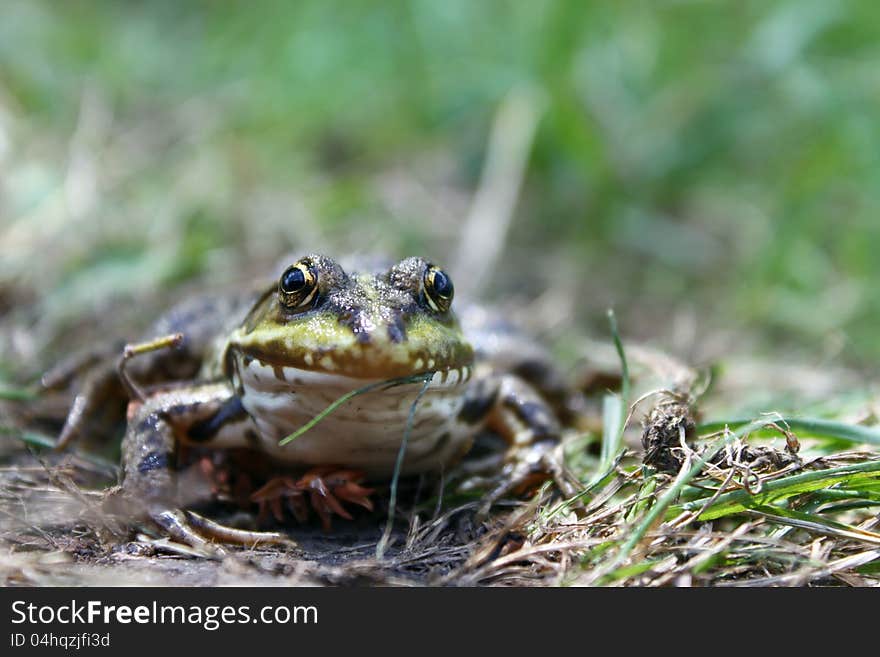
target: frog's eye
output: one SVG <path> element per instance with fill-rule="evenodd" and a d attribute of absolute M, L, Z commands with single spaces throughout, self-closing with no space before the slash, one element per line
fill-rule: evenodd
<path fill-rule="evenodd" d="M 454 294 L 454 286 L 450 277 L 442 270 L 433 266 L 429 266 L 426 271 L 424 277 L 424 287 L 426 300 L 432 309 L 439 312 L 444 312 L 450 309 Z"/>
<path fill-rule="evenodd" d="M 315 271 L 305 263 L 300 262 L 288 267 L 281 276 L 279 283 L 279 298 L 282 304 L 289 309 L 300 308 L 310 303 L 313 299 L 317 290 L 317 276 Z"/>

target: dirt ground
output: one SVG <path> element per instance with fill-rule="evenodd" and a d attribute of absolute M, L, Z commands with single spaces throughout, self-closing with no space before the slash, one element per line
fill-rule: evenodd
<path fill-rule="evenodd" d="M 877 585 L 875 563 L 880 556 L 879 520 L 873 495 L 880 456 L 868 446 L 830 449 L 808 437 L 799 441 L 800 455 L 785 446 L 798 437 L 773 429 L 736 439 L 693 478 L 691 487 L 672 500 L 666 497 L 695 459 L 712 444 L 689 434 L 687 450 L 649 421 L 676 415 L 649 399 L 640 405 L 624 436 L 624 449 L 605 474 L 596 472 L 598 443 L 569 435 L 566 454 L 587 483 L 578 500 L 564 501 L 549 488 L 531 498 L 505 501 L 486 519 L 478 518 L 479 497 L 461 495 L 445 480 L 443 503 L 436 504 L 439 481 L 404 480 L 389 543 L 380 559 L 376 553 L 388 514 L 388 488 L 378 487 L 374 512 L 359 511 L 351 521 L 335 519 L 329 533 L 314 519 L 304 524 L 291 521 L 260 528 L 283 531 L 291 545 L 203 550 L 174 543 L 145 523 L 108 516 L 101 503 L 117 478 L 115 462 L 82 447 L 60 454 L 34 446 L 41 433 L 23 425 L 3 436 L 0 475 L 0 579 L 5 585 L 256 586 L 391 585 L 395 586 L 456 585 L 535 586 L 608 584 L 645 586 L 780 585 Z M 747 503 L 738 513 L 707 522 L 677 503 L 719 488 L 729 496 L 792 479 L 822 477 L 827 473 L 827 487 L 865 488 L 855 499 L 828 508 L 834 515 L 788 515 L 783 507 Z M 820 396 L 842 381 L 856 381 L 857 373 L 806 371 L 784 383 L 788 394 Z M 714 390 L 719 399 L 747 398 L 757 372 L 766 382 L 766 368 L 744 364 L 729 371 Z M 255 529 L 256 509 L 242 510 L 214 502 L 198 511 L 221 523 Z M 837 499 L 816 485 L 788 499 L 792 508 L 811 509 L 822 494 Z M 870 420 L 870 397 L 856 405 L 849 420 L 859 423 Z M 644 465 L 643 435 L 653 459 L 658 448 L 676 456 L 653 461 L 656 472 Z M 6 400 L 3 408 L 14 420 L 19 402 Z M 665 516 L 647 517 L 657 508 L 667 511 Z"/>

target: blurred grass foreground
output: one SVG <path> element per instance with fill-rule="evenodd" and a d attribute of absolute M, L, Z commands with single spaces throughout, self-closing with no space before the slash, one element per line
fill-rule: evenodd
<path fill-rule="evenodd" d="M 417 1 L 413 2 L 50 2 L 11 0 L 0 7 L 0 314 L 7 316 L 0 346 L 0 378 L 14 379 L 45 364 L 45 351 L 63 351 L 80 318 L 113 309 L 122 323 L 162 302 L 162 292 L 172 285 L 220 285 L 261 272 L 288 250 L 374 250 L 454 259 L 478 190 L 498 109 L 513 92 L 532 99 L 535 134 L 526 141 L 521 182 L 509 199 L 512 216 L 505 242 L 485 245 L 501 253 L 488 281 L 488 294 L 552 301 L 559 314 L 586 327 L 602 320 L 604 308 L 613 304 L 629 334 L 664 341 L 690 321 L 698 338 L 720 331 L 760 336 L 759 345 L 869 367 L 880 358 L 880 257 L 880 124 L 877 119 L 880 100 L 880 6 L 869 1 L 699 2 L 638 3 Z"/>

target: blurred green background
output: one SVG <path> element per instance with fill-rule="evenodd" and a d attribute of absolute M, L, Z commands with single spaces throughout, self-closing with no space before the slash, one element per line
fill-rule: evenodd
<path fill-rule="evenodd" d="M 381 250 L 397 255 L 420 253 L 454 263 L 481 177 L 498 111 L 513 97 L 526 98 L 539 117 L 503 253 L 483 291 L 488 298 L 514 298 L 521 309 L 540 309 L 548 332 L 607 335 L 603 310 L 615 306 L 625 334 L 688 354 L 722 334 L 720 351 L 746 342 L 755 353 L 795 352 L 820 360 L 869 366 L 880 358 L 880 256 L 880 122 L 880 6 L 870 1 L 592 3 L 579 1 L 516 2 L 459 0 L 399 2 L 49 2 L 11 0 L 0 5 L 0 311 L 4 315 L 1 374 L 66 348 L 81 324 L 110 312 L 131 321 L 164 305 L 169 289 L 218 286 L 266 271 L 287 251 Z M 457 283 L 470 272 L 452 270 Z"/>

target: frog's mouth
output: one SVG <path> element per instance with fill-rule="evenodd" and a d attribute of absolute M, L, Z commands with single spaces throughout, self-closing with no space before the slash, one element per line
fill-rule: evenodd
<path fill-rule="evenodd" d="M 374 384 L 386 382 L 389 389 L 399 390 L 404 395 L 414 386 L 426 383 L 435 391 L 453 389 L 469 381 L 473 373 L 471 366 L 424 372 L 418 374 L 399 377 L 384 376 L 354 377 L 341 372 L 331 373 L 322 370 L 306 369 L 285 365 L 271 364 L 255 358 L 242 354 L 235 365 L 235 380 L 244 384 L 246 389 L 261 393 L 276 394 L 286 394 L 292 390 L 313 390 L 317 389 L 347 391 L 363 388 L 365 393 Z"/>
<path fill-rule="evenodd" d="M 239 353 L 245 362 L 255 360 L 265 367 L 272 368 L 279 374 L 293 375 L 295 371 L 364 380 L 396 379 L 429 372 L 456 373 L 455 378 L 460 378 L 463 371 L 471 367 L 474 349 L 463 338 L 457 326 L 449 326 L 419 318 L 407 325 L 405 338 L 394 340 L 388 332 L 376 330 L 366 339 L 338 323 L 332 315 L 314 315 L 300 323 L 281 326 L 270 324 L 246 327 L 235 332 L 230 341 L 231 348 Z"/>

